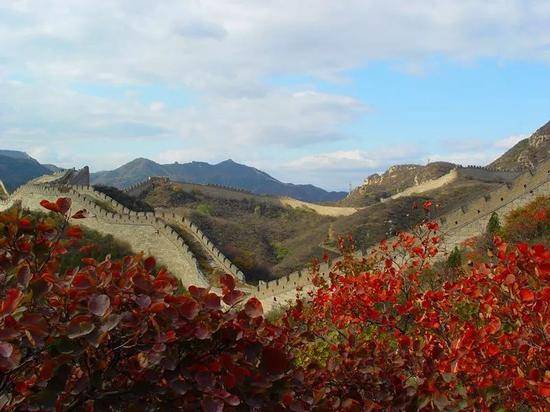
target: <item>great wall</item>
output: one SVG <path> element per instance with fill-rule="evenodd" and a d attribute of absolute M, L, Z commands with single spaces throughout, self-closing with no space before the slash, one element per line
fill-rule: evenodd
<path fill-rule="evenodd" d="M 550 159 L 539 165 L 536 170 L 519 173 L 515 179 L 477 199 L 435 219 L 439 223 L 442 236 L 447 250 L 451 250 L 465 240 L 483 232 L 492 213 L 495 212 L 500 215 L 504 215 L 510 211 L 527 203 L 536 197 L 550 194 Z M 269 308 L 295 298 L 297 288 L 301 288 L 305 291 L 312 286 L 310 269 L 305 269 L 269 282 L 259 282 L 256 295 L 263 303 L 265 307 Z M 324 276 L 328 275 L 330 268 L 328 264 L 324 263 L 319 266 L 319 275 Z"/>
<path fill-rule="evenodd" d="M 128 243 L 135 252 L 143 252 L 154 256 L 187 286 L 192 284 L 209 287 L 210 282 L 198 266 L 197 260 L 185 240 L 172 226 L 176 225 L 190 234 L 201 246 L 207 255 L 219 268 L 244 282 L 244 274 L 230 262 L 192 222 L 173 213 L 160 211 L 150 212 L 134 212 L 89 185 L 89 174 L 87 168 L 80 171 L 71 170 L 37 178 L 20 187 L 0 202 L 0 210 L 5 210 L 18 203 L 24 208 L 32 210 L 41 210 L 39 203 L 42 199 L 54 200 L 60 196 L 71 197 L 74 210 L 87 209 L 91 215 L 78 223 Z M 465 205 L 438 218 L 447 249 L 451 249 L 466 239 L 483 232 L 492 213 L 504 214 L 517 207 L 525 204 L 538 195 L 548 195 L 550 191 L 550 161 L 544 161 L 535 171 L 517 172 L 514 179 L 508 177 L 504 185 Z M 256 287 L 242 282 L 243 290 L 258 297 L 263 303 L 266 310 L 295 297 L 297 288 L 311 288 L 311 275 L 308 268 L 269 282 L 262 282 Z M 153 182 L 149 181 L 130 187 L 126 193 L 132 194 Z M 331 267 L 323 263 L 320 268 L 321 275 L 327 275 Z M 470 171 L 478 168 L 465 168 Z M 500 174 L 504 172 L 492 171 Z"/>
<path fill-rule="evenodd" d="M 416 194 L 421 194 L 439 188 L 452 182 L 460 178 L 469 179 L 473 179 L 485 182 L 510 183 L 514 181 L 522 172 L 518 169 L 514 170 L 497 170 L 493 168 L 477 166 L 466 166 L 458 165 L 445 174 L 437 178 L 427 180 L 409 187 L 389 197 L 381 199 L 382 202 Z"/>

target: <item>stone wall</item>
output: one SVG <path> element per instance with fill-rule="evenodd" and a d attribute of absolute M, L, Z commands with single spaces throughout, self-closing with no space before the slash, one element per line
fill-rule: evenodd
<path fill-rule="evenodd" d="M 459 178 L 472 179 L 485 182 L 506 183 L 511 183 L 522 173 L 518 170 L 514 170 L 502 171 L 491 168 L 478 166 L 467 166 L 465 167 L 460 165 L 446 174 L 435 179 L 428 180 L 416 185 L 409 187 L 404 190 L 389 197 L 381 199 L 382 202 L 416 194 L 421 194 L 441 187 L 450 183 Z"/>
<path fill-rule="evenodd" d="M 550 161 L 545 161 L 534 171 L 524 172 L 511 183 L 505 185 L 467 204 L 436 219 L 441 224 L 441 231 L 447 249 L 450 250 L 468 238 L 483 233 L 493 211 L 503 215 L 516 208 L 525 205 L 538 196 L 550 194 Z M 257 297 L 263 301 L 264 305 L 270 307 L 277 302 L 281 303 L 294 297 L 297 287 L 306 289 L 311 288 L 311 276 L 309 268 L 292 273 L 285 277 L 268 282 L 260 282 L 255 293 Z M 320 275 L 327 275 L 330 269 L 328 265 L 324 264 L 320 268 Z"/>
<path fill-rule="evenodd" d="M 127 242 L 135 252 L 142 252 L 146 254 L 155 256 L 159 264 L 166 266 L 177 277 L 181 280 L 184 286 L 195 285 L 207 287 L 209 283 L 198 268 L 196 260 L 183 239 L 175 231 L 159 218 L 152 213 L 132 212 L 128 214 L 122 214 L 110 212 L 99 206 L 85 193 L 79 193 L 79 187 L 52 187 L 48 185 L 31 185 L 23 186 L 13 193 L 7 201 L 0 202 L 0 210 L 5 210 L 17 202 L 21 203 L 22 207 L 31 210 L 45 211 L 38 203 L 43 199 L 53 201 L 61 196 L 70 197 L 73 203 L 73 210 L 86 209 L 90 212 L 90 217 L 77 221 L 81 225 L 98 231 L 104 234 L 109 234 L 117 239 Z"/>
<path fill-rule="evenodd" d="M 492 182 L 509 183 L 514 181 L 522 172 L 519 170 L 510 170 L 504 171 L 486 167 L 474 166 L 469 166 L 467 167 L 460 167 L 456 169 L 458 177 L 461 177 L 469 179 L 473 179 L 486 182 Z"/>
<path fill-rule="evenodd" d="M 183 216 L 178 215 L 170 212 L 155 212 L 155 215 L 168 222 L 172 222 L 181 227 L 182 225 L 186 230 L 186 231 L 192 235 L 194 239 L 198 241 L 209 257 L 211 257 L 217 264 L 221 268 L 238 279 L 244 282 L 245 278 L 241 270 L 230 261 L 193 222 Z"/>
<path fill-rule="evenodd" d="M 131 218 L 138 218 L 145 216 L 155 220 L 160 225 L 162 231 L 166 225 L 163 221 L 170 220 L 186 229 L 199 243 L 209 257 L 216 262 L 219 267 L 240 280 L 244 280 L 244 274 L 227 257 L 222 254 L 199 228 L 187 219 L 182 216 L 177 216 L 173 213 L 155 212 L 151 212 L 145 213 L 132 211 L 105 194 L 96 190 L 92 186 L 84 185 L 57 186 L 59 181 L 65 181 L 62 179 L 58 179 L 41 186 L 54 190 L 61 190 L 64 195 L 71 197 L 76 196 L 96 208 L 98 207 L 103 210 L 123 216 L 128 216 Z M 187 245 L 185 245 L 185 251 L 189 253 L 196 266 L 196 259 L 191 253 Z M 143 250 L 138 247 L 132 249 L 137 250 Z M 185 243 L 182 238 L 180 243 Z M 168 229 L 173 232 L 172 228 Z"/>

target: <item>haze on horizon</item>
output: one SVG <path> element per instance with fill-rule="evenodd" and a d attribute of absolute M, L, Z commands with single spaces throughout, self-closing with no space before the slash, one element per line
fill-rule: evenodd
<path fill-rule="evenodd" d="M 93 171 L 115 168 L 139 156 L 163 163 L 197 161 L 216 163 L 228 158 L 264 170 L 282 181 L 314 184 L 329 189 L 343 189 L 392 164 L 444 160 L 465 164 L 486 164 L 550 119 L 550 2 L 534 1 L 402 1 L 268 1 L 255 3 L 236 1 L 167 1 L 123 0 L 101 1 L 33 0 L 0 2 L 0 149 L 24 150 L 42 162 L 67 167 L 89 165 Z"/>

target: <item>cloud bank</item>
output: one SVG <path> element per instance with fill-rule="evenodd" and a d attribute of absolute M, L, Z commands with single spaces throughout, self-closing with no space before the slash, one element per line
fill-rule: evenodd
<path fill-rule="evenodd" d="M 18 148 L 42 154 L 42 161 L 60 162 L 64 167 L 75 161 L 89 163 L 96 169 L 111 167 L 138 154 L 166 161 L 215 160 L 231 157 L 263 167 L 309 173 L 321 165 L 334 172 L 378 168 L 394 160 L 423 157 L 417 150 L 409 154 L 385 153 L 381 148 L 365 151 L 361 135 L 350 127 L 370 116 L 377 102 L 321 88 L 318 83 L 340 84 L 350 81 L 348 73 L 377 61 L 389 61 L 400 70 L 417 76 L 429 72 L 434 56 L 441 56 L 464 65 L 481 58 L 550 62 L 550 2 L 518 0 L 483 2 L 473 0 L 411 1 L 266 1 L 258 2 L 107 0 L 99 1 L 35 0 L 1 2 L 0 8 L 0 146 Z M 310 81 L 276 81 L 296 77 Z M 179 92 L 182 102 L 172 101 Z M 311 174 L 317 183 L 324 179 Z M 508 147 L 511 140 L 498 147 Z"/>

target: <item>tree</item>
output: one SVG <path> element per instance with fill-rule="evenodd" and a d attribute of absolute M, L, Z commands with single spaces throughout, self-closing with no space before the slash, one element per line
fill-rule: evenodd
<path fill-rule="evenodd" d="M 501 230 L 501 226 L 499 217 L 497 213 L 493 212 L 491 215 L 487 225 L 486 233 L 492 236 L 500 234 Z"/>

